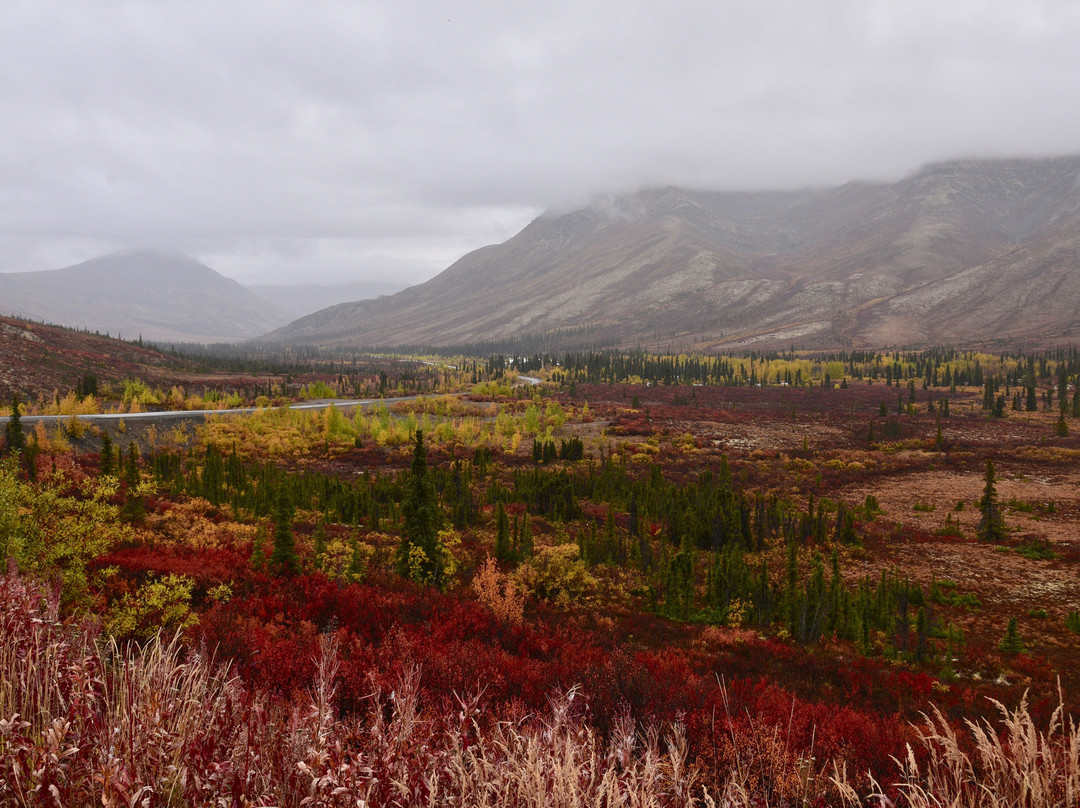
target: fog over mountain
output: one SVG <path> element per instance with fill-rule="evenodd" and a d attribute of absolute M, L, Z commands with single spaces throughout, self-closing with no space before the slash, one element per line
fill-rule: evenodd
<path fill-rule="evenodd" d="M 893 183 L 919 165 L 950 159 L 1054 155 L 1080 152 L 1080 105 L 1071 102 L 1080 68 L 1080 4 L 1029 0 L 981 2 L 811 0 L 780 5 L 742 0 L 688 0 L 666 9 L 642 0 L 608 3 L 555 0 L 542 4 L 440 3 L 256 0 L 131 3 L 64 3 L 11 0 L 0 28 L 0 114 L 0 272 L 55 269 L 115 251 L 150 246 L 189 255 L 244 284 L 330 284 L 385 280 L 417 285 L 481 245 L 504 242 L 544 211 L 583 209 L 594 192 L 625 194 L 666 185 L 727 191 L 831 187 L 853 180 Z"/>
<path fill-rule="evenodd" d="M 0 274 L 0 312 L 7 314 L 134 339 L 141 335 L 144 339 L 162 342 L 212 342 L 235 341 L 254 336 L 288 320 L 290 316 L 245 287 L 187 256 L 147 250 L 134 250 L 110 254 L 70 267 L 47 271 Z"/>
<path fill-rule="evenodd" d="M 958 161 L 931 165 L 896 183 L 855 183 L 817 191 L 725 193 L 667 187 L 602 199 L 572 212 L 543 214 L 510 240 L 469 253 L 432 280 L 384 299 L 338 305 L 301 319 L 265 337 L 272 341 L 334 345 L 454 344 L 544 335 L 561 344 L 663 345 L 676 348 L 825 347 L 916 345 L 1038 339 L 1059 341 L 1080 336 L 1080 156 L 1038 160 Z"/>
<path fill-rule="evenodd" d="M 404 281 L 380 280 L 349 283 L 319 285 L 321 284 L 247 284 L 248 288 L 281 310 L 296 318 L 309 314 L 336 304 L 373 298 L 393 294 L 409 286 Z"/>

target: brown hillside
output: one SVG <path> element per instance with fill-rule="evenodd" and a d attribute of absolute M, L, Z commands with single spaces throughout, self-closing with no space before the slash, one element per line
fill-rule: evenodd
<path fill-rule="evenodd" d="M 831 190 L 784 193 L 718 193 L 665 188 L 609 199 L 572 213 L 542 215 L 508 242 L 471 252 L 431 281 L 387 298 L 340 305 L 314 313 L 268 335 L 270 341 L 339 345 L 450 344 L 553 333 L 586 334 L 589 341 L 674 347 L 871 346 L 1080 336 L 1080 323 L 1074 315 L 1080 284 L 1073 276 L 1080 253 L 1080 157 L 1039 160 L 962 161 L 931 166 L 892 185 L 855 183 Z"/>
<path fill-rule="evenodd" d="M 151 349 L 103 336 L 35 323 L 8 317 L 0 317 L 0 399 L 6 405 L 15 392 L 26 401 L 51 397 L 57 391 L 63 394 L 72 389 L 82 376 L 93 373 L 100 382 L 118 381 L 129 378 L 138 378 L 154 384 L 172 383 L 177 377 L 191 370 L 190 363 Z"/>

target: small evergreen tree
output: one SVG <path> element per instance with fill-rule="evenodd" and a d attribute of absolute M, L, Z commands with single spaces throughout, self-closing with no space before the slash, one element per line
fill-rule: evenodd
<path fill-rule="evenodd" d="M 995 472 L 992 460 L 988 459 L 986 466 L 984 491 L 979 503 L 980 510 L 982 515 L 978 524 L 976 534 L 980 540 L 996 543 L 1003 541 L 1005 537 L 1005 528 L 997 495 L 995 483 Z"/>
<path fill-rule="evenodd" d="M 264 566 L 266 562 L 265 551 L 265 536 L 266 532 L 264 524 L 260 523 L 257 528 L 251 554 L 250 561 L 252 568 L 260 571 Z"/>
<path fill-rule="evenodd" d="M 1026 648 L 1019 633 L 1017 619 L 1014 617 L 1009 620 L 1006 633 L 998 645 L 999 649 L 1004 653 L 1012 655 L 1026 653 Z"/>
<path fill-rule="evenodd" d="M 11 454 L 24 451 L 26 445 L 26 441 L 21 422 L 21 416 L 17 394 L 12 396 L 12 411 L 5 428 L 5 436 L 4 453 Z"/>
<path fill-rule="evenodd" d="M 138 522 L 145 516 L 145 505 L 142 497 L 138 493 L 138 488 L 141 481 L 141 474 L 139 468 L 139 451 L 136 442 L 130 442 L 126 460 L 123 464 L 122 479 L 124 483 L 126 499 L 122 512 L 129 521 Z"/>
<path fill-rule="evenodd" d="M 1054 426 L 1053 432 L 1056 437 L 1067 437 L 1069 434 L 1069 428 L 1065 418 L 1065 411 L 1062 410 L 1057 421 Z"/>
<path fill-rule="evenodd" d="M 1038 406 L 1037 402 L 1036 389 L 1035 384 L 1030 384 L 1026 387 L 1025 410 L 1029 412 L 1033 412 L 1037 410 Z"/>
<path fill-rule="evenodd" d="M 501 562 L 507 562 L 512 561 L 513 549 L 510 538 L 509 525 L 507 516 L 502 502 L 498 502 L 496 517 L 496 533 L 494 553 L 497 560 Z"/>
<path fill-rule="evenodd" d="M 100 475 L 105 476 L 112 474 L 114 470 L 114 446 L 109 432 L 106 429 L 102 434 L 102 439 L 99 464 L 99 471 Z"/>
<path fill-rule="evenodd" d="M 526 559 L 532 557 L 534 550 L 531 525 L 529 516 L 526 512 L 523 516 L 520 529 L 518 553 L 520 558 Z"/>
<path fill-rule="evenodd" d="M 296 574 L 299 570 L 299 559 L 296 551 L 295 538 L 292 525 L 293 509 L 289 496 L 283 486 L 279 491 L 275 502 L 274 527 L 270 560 L 270 567 L 276 573 L 284 575 Z"/>
<path fill-rule="evenodd" d="M 422 430 L 416 429 L 412 464 L 405 477 L 401 509 L 404 521 L 402 538 L 397 555 L 398 574 L 420 581 L 438 582 L 441 570 L 440 557 L 437 535 L 439 519 L 437 494 L 428 471 Z"/>

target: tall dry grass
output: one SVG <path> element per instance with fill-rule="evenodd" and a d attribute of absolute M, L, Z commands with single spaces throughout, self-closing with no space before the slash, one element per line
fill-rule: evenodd
<path fill-rule="evenodd" d="M 0 806 L 421 806 L 666 808 L 670 806 L 825 805 L 831 797 L 854 804 L 885 803 L 891 795 L 912 806 L 1066 806 L 1080 805 L 1080 739 L 1075 723 L 1059 708 L 1045 731 L 1036 728 L 1024 701 L 1013 712 L 1002 707 L 1001 727 L 971 723 L 961 735 L 936 711 L 921 729 L 922 758 L 910 749 L 897 784 L 874 785 L 873 794 L 858 794 L 842 770 L 825 779 L 829 761 L 798 761 L 778 729 L 761 726 L 728 738 L 736 762 L 727 773 L 710 773 L 707 791 L 701 769 L 690 762 L 685 737 L 677 726 L 663 738 L 655 731 L 640 732 L 629 714 L 622 717 L 604 740 L 586 723 L 576 690 L 553 695 L 546 713 L 498 722 L 483 712 L 480 697 L 459 700 L 457 710 L 432 715 L 420 705 L 419 671 L 410 670 L 390 693 L 373 688 L 366 718 L 340 718 L 335 711 L 338 654 L 332 635 L 324 638 L 311 691 L 288 702 L 248 690 L 220 664 L 160 638 L 126 650 L 97 637 L 93 626 L 68 624 L 59 619 L 59 595 L 11 574 L 0 579 Z"/>
<path fill-rule="evenodd" d="M 899 761 L 900 777 L 890 790 L 875 783 L 874 797 L 886 800 L 886 792 L 899 793 L 904 805 L 915 808 L 1069 808 L 1080 805 L 1080 733 L 1074 719 L 1065 713 L 1064 700 L 1059 692 L 1059 704 L 1045 730 L 1039 730 L 1030 714 L 1025 696 L 1014 711 L 995 701 L 1001 713 L 1000 727 L 996 728 L 989 722 L 966 722 L 967 737 L 957 732 L 937 709 L 924 718 L 919 740 L 925 762 L 920 765 L 916 751 L 909 744 L 904 761 Z M 846 778 L 842 775 L 835 779 L 850 804 L 862 804 L 865 800 L 846 784 Z"/>
<path fill-rule="evenodd" d="M 115 806 L 416 806 L 685 806 L 703 797 L 696 771 L 687 765 L 686 743 L 678 731 L 662 744 L 656 733 L 641 737 L 628 717 L 611 743 L 603 741 L 579 718 L 574 691 L 552 698 L 549 714 L 486 726 L 478 699 L 462 701 L 456 715 L 426 715 L 419 704 L 419 673 L 412 670 L 392 693 L 373 691 L 369 719 L 339 719 L 334 710 L 337 655 L 333 638 L 325 637 L 311 694 L 290 704 L 248 691 L 222 667 L 195 653 L 186 659 L 179 644 L 156 638 L 141 648 L 120 649 L 113 643 L 99 641 L 91 627 L 66 625 L 59 619 L 57 598 L 13 575 L 0 579 L 0 806 Z"/>

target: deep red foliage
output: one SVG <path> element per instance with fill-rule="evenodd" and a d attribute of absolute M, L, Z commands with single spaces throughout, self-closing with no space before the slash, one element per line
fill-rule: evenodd
<path fill-rule="evenodd" d="M 626 710 L 646 723 L 684 722 L 693 754 L 709 755 L 719 736 L 750 725 L 778 727 L 800 752 L 847 761 L 852 770 L 887 775 L 910 734 L 907 722 L 929 704 L 933 680 L 924 673 L 884 666 L 871 660 L 808 652 L 775 640 L 743 641 L 736 651 L 711 652 L 683 647 L 645 650 L 554 621 L 542 620 L 515 627 L 503 626 L 470 598 L 400 583 L 393 587 L 362 584 L 341 586 L 319 575 L 306 575 L 286 581 L 250 576 L 229 603 L 216 603 L 202 615 L 197 631 L 201 642 L 235 663 L 236 669 L 246 680 L 288 696 L 309 686 L 320 632 L 334 631 L 340 640 L 339 707 L 345 713 L 370 710 L 372 693 L 392 686 L 409 666 L 420 666 L 424 698 L 439 708 L 452 706 L 454 695 L 482 692 L 490 711 L 518 713 L 542 710 L 553 691 L 579 684 L 586 699 L 589 719 L 604 732 Z"/>

